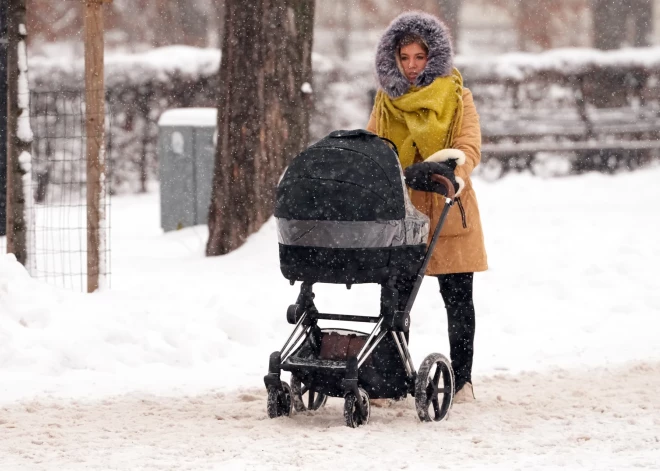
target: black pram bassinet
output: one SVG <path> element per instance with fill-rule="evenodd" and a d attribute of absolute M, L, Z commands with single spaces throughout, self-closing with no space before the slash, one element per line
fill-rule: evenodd
<path fill-rule="evenodd" d="M 268 390 L 267 409 L 270 418 L 321 407 L 328 396 L 344 398 L 344 415 L 347 425 L 354 427 L 368 423 L 369 417 L 369 398 L 400 398 L 414 393 L 416 409 L 421 421 L 442 420 L 451 406 L 454 383 L 451 363 L 439 352 L 427 356 L 417 372 L 406 343 L 410 326 L 410 312 L 449 209 L 453 203 L 453 183 L 439 171 L 421 163 L 408 167 L 407 184 L 413 188 L 445 195 L 445 206 L 428 245 L 429 219 L 414 208 L 410 202 L 396 151 L 384 140 L 365 130 L 335 131 L 297 156 L 286 171 L 278 187 L 275 215 L 277 219 L 281 272 L 292 282 L 301 281 L 299 298 L 287 310 L 287 322 L 296 326 L 281 350 L 272 353 L 264 382 Z M 317 310 L 313 288 L 316 283 L 378 283 L 382 286 L 379 316 L 325 313 Z M 318 321 L 342 321 L 376 324 L 371 333 L 321 328 Z M 283 371 L 291 373 L 291 386 L 280 378 Z M 433 181 L 439 186 L 428 186 Z"/>
<path fill-rule="evenodd" d="M 388 143 L 374 134 L 363 130 L 333 132 L 295 157 L 278 186 L 275 214 L 277 221 L 281 270 L 284 276 L 291 281 L 334 283 L 382 283 L 394 275 L 408 276 L 416 274 L 424 259 L 429 229 L 429 219 L 411 204 L 405 187 L 403 174 L 396 153 Z"/>

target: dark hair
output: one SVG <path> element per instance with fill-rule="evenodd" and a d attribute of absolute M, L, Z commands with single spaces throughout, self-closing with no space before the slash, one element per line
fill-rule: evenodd
<path fill-rule="evenodd" d="M 428 46 L 424 40 L 420 35 L 413 33 L 407 33 L 401 37 L 397 43 L 397 52 L 400 53 L 401 49 L 406 46 L 413 44 L 418 44 L 425 52 L 428 56 L 429 50 Z"/>

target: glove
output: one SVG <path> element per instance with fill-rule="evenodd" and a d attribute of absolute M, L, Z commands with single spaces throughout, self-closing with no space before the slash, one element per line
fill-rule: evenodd
<path fill-rule="evenodd" d="M 439 193 L 446 197 L 448 192 L 443 184 L 434 181 L 430 178 L 434 174 L 440 175 L 448 180 L 454 187 L 454 192 L 458 193 L 460 189 L 459 183 L 456 179 L 454 172 L 456 165 L 456 161 L 452 159 L 444 162 L 422 162 L 411 165 L 405 169 L 404 173 L 406 184 L 414 190 Z"/>

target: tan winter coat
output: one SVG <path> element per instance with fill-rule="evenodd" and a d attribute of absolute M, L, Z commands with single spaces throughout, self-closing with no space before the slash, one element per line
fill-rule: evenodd
<path fill-rule="evenodd" d="M 450 210 L 428 267 L 426 274 L 431 275 L 485 271 L 488 267 L 483 233 L 477 200 L 470 176 L 475 167 L 479 164 L 481 156 L 481 134 L 479 117 L 470 90 L 464 87 L 463 94 L 464 112 L 461 130 L 455 140 L 453 147 L 464 152 L 466 157 L 466 163 L 456 168 L 455 174 L 466 182 L 460 196 L 465 212 L 467 228 L 463 227 L 463 220 L 459 207 L 456 203 Z M 431 219 L 431 232 L 435 229 L 445 201 L 432 193 L 412 191 L 411 198 L 414 205 Z M 378 135 L 377 120 L 373 111 L 366 129 Z M 416 161 L 421 161 L 419 154 Z"/>

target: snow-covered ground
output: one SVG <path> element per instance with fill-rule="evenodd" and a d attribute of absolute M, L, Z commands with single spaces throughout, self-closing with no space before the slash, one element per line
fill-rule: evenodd
<path fill-rule="evenodd" d="M 55 289 L 30 278 L 12 256 L 0 256 L 0 469 L 308 469 L 342 469 L 350 466 L 365 469 L 569 469 L 657 469 L 660 462 L 660 352 L 660 294 L 657 269 L 660 265 L 660 167 L 611 177 L 597 174 L 546 180 L 521 174 L 491 184 L 476 179 L 491 270 L 475 276 L 477 327 L 474 379 L 477 404 L 455 406 L 444 423 L 418 424 L 411 402 L 372 411 L 372 421 L 365 429 L 351 430 L 342 425 L 341 400 L 331 399 L 324 411 L 271 421 L 266 418 L 263 382 L 269 352 L 279 349 L 290 331 L 284 314 L 298 293 L 279 273 L 275 228 L 273 220 L 236 252 L 220 258 L 203 257 L 207 229 L 201 226 L 163 235 L 159 227 L 158 193 L 112 199 L 112 290 L 89 295 Z M 416 364 L 433 351 L 447 353 L 446 320 L 436 283 L 426 279 L 413 312 L 411 350 Z M 379 304 L 376 286 L 318 286 L 317 305 L 325 311 L 375 315 Z"/>
<path fill-rule="evenodd" d="M 428 424 L 418 422 L 411 399 L 387 409 L 373 409 L 369 426 L 353 430 L 344 426 L 342 400 L 329 400 L 327 406 L 318 412 L 298 414 L 289 419 L 268 420 L 264 413 L 265 394 L 263 389 L 173 397 L 136 394 L 97 401 L 85 400 L 60 401 L 46 400 L 28 401 L 0 409 L 0 469 L 133 470 L 434 470 L 439 469 L 482 470 L 613 470 L 636 469 L 657 470 L 660 462 L 660 413 L 656 391 L 660 388 L 660 364 L 656 362 L 626 367 L 530 372 L 517 375 L 490 375 L 479 378 L 478 403 L 455 405 L 446 421 Z"/>

